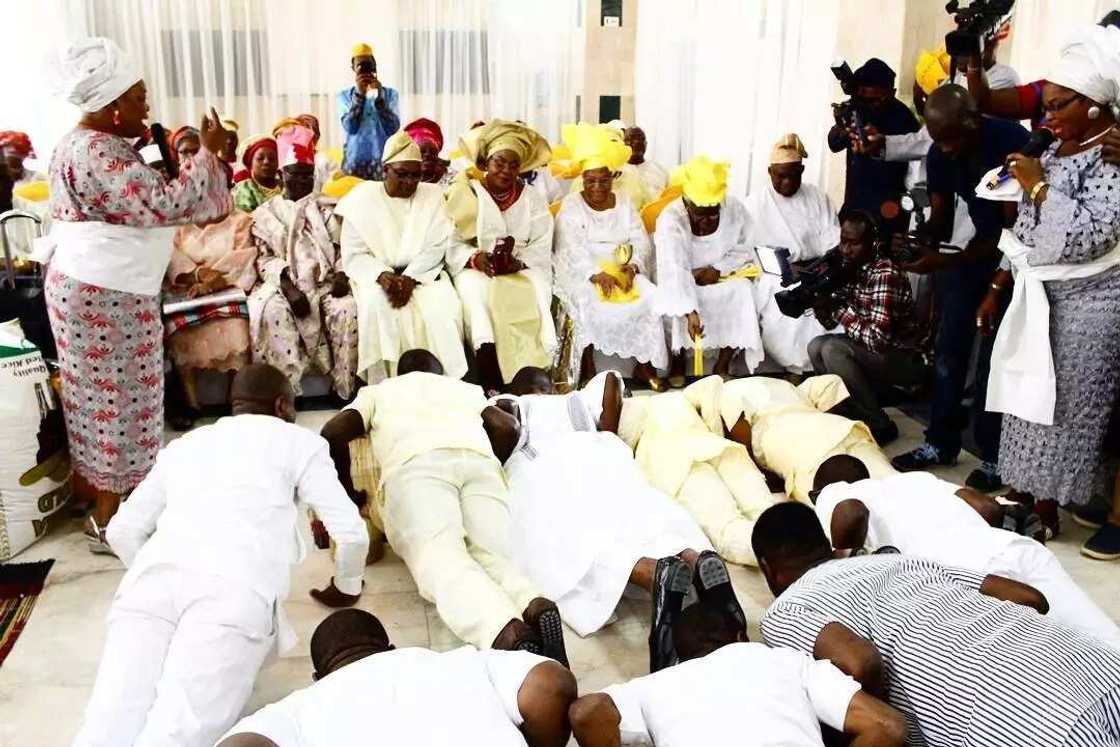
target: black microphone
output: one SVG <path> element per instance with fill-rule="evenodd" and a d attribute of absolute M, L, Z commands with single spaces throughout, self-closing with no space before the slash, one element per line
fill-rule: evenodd
<path fill-rule="evenodd" d="M 150 125 L 149 129 L 153 143 L 158 147 L 165 169 L 170 179 L 176 179 L 178 175 L 178 163 L 172 155 L 169 146 L 166 131 L 160 123 L 156 122 Z"/>
<path fill-rule="evenodd" d="M 1023 156 L 1036 157 L 1042 155 L 1055 140 L 1055 135 L 1052 130 L 1045 128 L 1039 128 L 1033 131 L 1027 142 L 1019 151 Z M 1009 172 L 1006 163 L 996 175 L 989 180 L 987 184 L 988 189 L 994 189 L 1011 177 Z"/>

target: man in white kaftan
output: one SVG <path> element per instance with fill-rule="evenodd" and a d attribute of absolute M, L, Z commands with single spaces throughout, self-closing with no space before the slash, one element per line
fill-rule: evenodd
<path fill-rule="evenodd" d="M 755 519 L 775 501 L 762 474 L 752 461 L 745 447 L 715 433 L 720 426 L 719 395 L 723 381 L 717 376 L 708 376 L 682 391 L 625 399 L 618 434 L 634 451 L 639 468 L 653 487 L 677 501 L 692 515 L 723 559 L 748 566 L 756 563 L 750 540 Z"/>
<path fill-rule="evenodd" d="M 737 379 L 724 384 L 719 395 L 720 420 L 715 432 L 729 434 L 729 438 L 745 446 L 758 465 L 775 473 L 785 480 L 786 493 L 792 499 L 807 503 L 818 466 L 829 457 L 838 454 L 849 454 L 861 460 L 875 477 L 892 475 L 896 472 L 875 441 L 866 424 L 827 412 L 849 396 L 842 379 L 834 375 L 808 377 L 799 387 L 782 379 L 760 376 Z"/>
<path fill-rule="evenodd" d="M 756 188 L 747 198 L 745 203 L 750 225 L 750 243 L 756 250 L 760 246 L 788 249 L 790 263 L 804 263 L 820 257 L 839 244 L 840 227 L 837 214 L 826 193 L 815 186 L 801 182 L 804 169 L 802 161 L 807 155 L 799 136 L 791 133 L 782 137 L 771 150 L 769 171 L 770 183 Z M 796 318 L 783 315 L 773 296 L 782 289 L 780 276 L 764 273 L 755 283 L 755 301 L 759 312 L 762 341 L 765 353 L 782 368 L 799 373 L 813 370 L 807 351 L 809 341 L 827 332 L 812 312 Z"/>
<path fill-rule="evenodd" d="M 639 209 L 659 198 L 669 183 L 669 172 L 660 164 L 647 158 L 646 153 L 648 145 L 646 134 L 641 127 L 634 126 L 624 129 L 624 142 L 633 150 L 628 162 L 622 168 L 623 176 L 637 182 L 641 188 L 642 199 L 634 205 Z"/>
<path fill-rule="evenodd" d="M 511 418 L 517 439 L 505 463 L 511 494 L 511 549 L 513 561 L 539 586 L 547 597 L 555 599 L 565 622 L 581 636 L 590 635 L 608 623 L 637 564 L 644 558 L 653 560 L 691 550 L 699 552 L 713 548 L 688 512 L 646 481 L 628 446 L 609 429 L 616 426 L 622 403 L 622 378 L 615 372 L 605 372 L 595 377 L 584 390 L 565 395 L 545 394 L 499 398 L 506 413 L 487 408 L 488 420 Z M 496 453 L 504 450 L 494 428 L 487 424 Z M 614 377 L 614 385 L 607 386 L 608 377 Z"/>
<path fill-rule="evenodd" d="M 110 608 L 107 641 L 76 746 L 162 744 L 208 747 L 239 717 L 252 691 L 257 672 L 275 644 L 283 653 L 296 639 L 282 612 L 290 581 L 290 566 L 301 562 L 306 552 L 298 529 L 297 499 L 313 508 L 336 540 L 335 575 L 330 586 L 311 595 L 333 607 L 354 604 L 360 596 L 368 538 L 358 510 L 342 489 L 332 467 L 325 440 L 295 423 L 294 397 L 283 374 L 270 366 L 255 364 L 239 371 L 232 389 L 234 415 L 186 434 L 163 449 L 152 470 L 106 528 L 107 541 L 128 568 Z"/>
<path fill-rule="evenodd" d="M 419 348 L 428 349 L 440 360 L 449 376 L 460 379 L 468 370 L 463 346 L 461 305 L 443 264 L 450 244 L 451 225 L 444 210 L 442 188 L 437 184 L 421 183 L 421 150 L 403 130 L 390 137 L 383 152 L 384 182 L 361 182 L 340 201 L 334 213 L 343 218 L 341 237 L 342 262 L 358 308 L 358 373 L 368 384 L 396 374 L 396 364 L 403 351 Z"/>
<path fill-rule="evenodd" d="M 1053 553 L 1035 540 L 990 525 L 962 494 L 966 489 L 921 471 L 871 479 L 864 473 L 850 481 L 839 481 L 824 485 L 816 499 L 815 510 L 834 547 L 840 549 L 873 551 L 891 545 L 905 554 L 926 557 L 946 566 L 966 569 L 985 575 L 996 574 L 1030 585 L 1044 594 L 1050 606 L 1047 616 L 1120 647 L 1120 629 L 1069 576 Z M 973 500 L 995 501 L 982 493 Z"/>

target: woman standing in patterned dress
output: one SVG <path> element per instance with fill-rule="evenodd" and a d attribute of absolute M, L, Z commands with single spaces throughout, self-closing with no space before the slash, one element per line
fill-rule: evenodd
<path fill-rule="evenodd" d="M 1088 503 L 1095 493 L 1109 494 L 1115 470 L 1102 457 L 1102 444 L 1120 382 L 1120 169 L 1102 160 L 1102 141 L 1118 126 L 1112 110 L 1120 101 L 1120 28 L 1089 27 L 1068 43 L 1042 94 L 1047 124 L 1058 140 L 1039 160 L 1018 153 L 1008 156 L 1008 168 L 1023 188 L 1015 229 L 1006 233 L 999 246 L 1014 267 L 1014 295 L 996 341 L 986 407 L 1004 412 L 999 461 L 1002 475 L 1024 502 L 1032 500 L 1051 537 L 1059 531 L 1058 506 L 1071 508 Z M 983 330 L 998 307 L 1000 293 L 1011 284 L 1012 272 L 1001 269 L 979 311 L 977 323 Z"/>
<path fill-rule="evenodd" d="M 110 552 L 102 531 L 125 495 L 143 479 L 155 462 L 163 431 L 163 337 L 158 293 L 171 256 L 173 225 L 219 220 L 232 209 L 224 172 L 215 154 L 227 139 L 215 113 L 203 118 L 200 133 L 203 150 L 181 162 L 178 178 L 169 181 L 146 165 L 129 141 L 144 134 L 147 115 L 146 89 L 138 67 L 110 39 L 88 38 L 60 51 L 54 61 L 58 87 L 66 99 L 83 111 L 77 127 L 62 138 L 54 151 L 49 170 L 53 227 L 41 259 L 48 260 L 46 298 L 62 371 L 62 398 L 74 471 L 72 481 L 75 503 L 95 506 L 86 526 L 92 552 Z"/>

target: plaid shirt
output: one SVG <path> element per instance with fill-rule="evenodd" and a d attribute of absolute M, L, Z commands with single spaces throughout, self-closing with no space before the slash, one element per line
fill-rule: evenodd
<path fill-rule="evenodd" d="M 859 270 L 854 283 L 850 284 L 839 298 L 839 304 L 834 316 L 836 322 L 843 326 L 847 335 L 872 351 L 879 352 L 915 346 L 915 310 L 910 283 L 905 273 L 896 267 L 890 259 L 880 258 L 865 265 Z"/>

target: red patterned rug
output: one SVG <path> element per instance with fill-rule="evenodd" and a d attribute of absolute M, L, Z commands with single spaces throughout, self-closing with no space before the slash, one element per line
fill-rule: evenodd
<path fill-rule="evenodd" d="M 0 564 L 0 666 L 4 661 L 24 628 L 51 568 L 55 560 L 47 560 L 38 562 L 15 564 Z"/>

